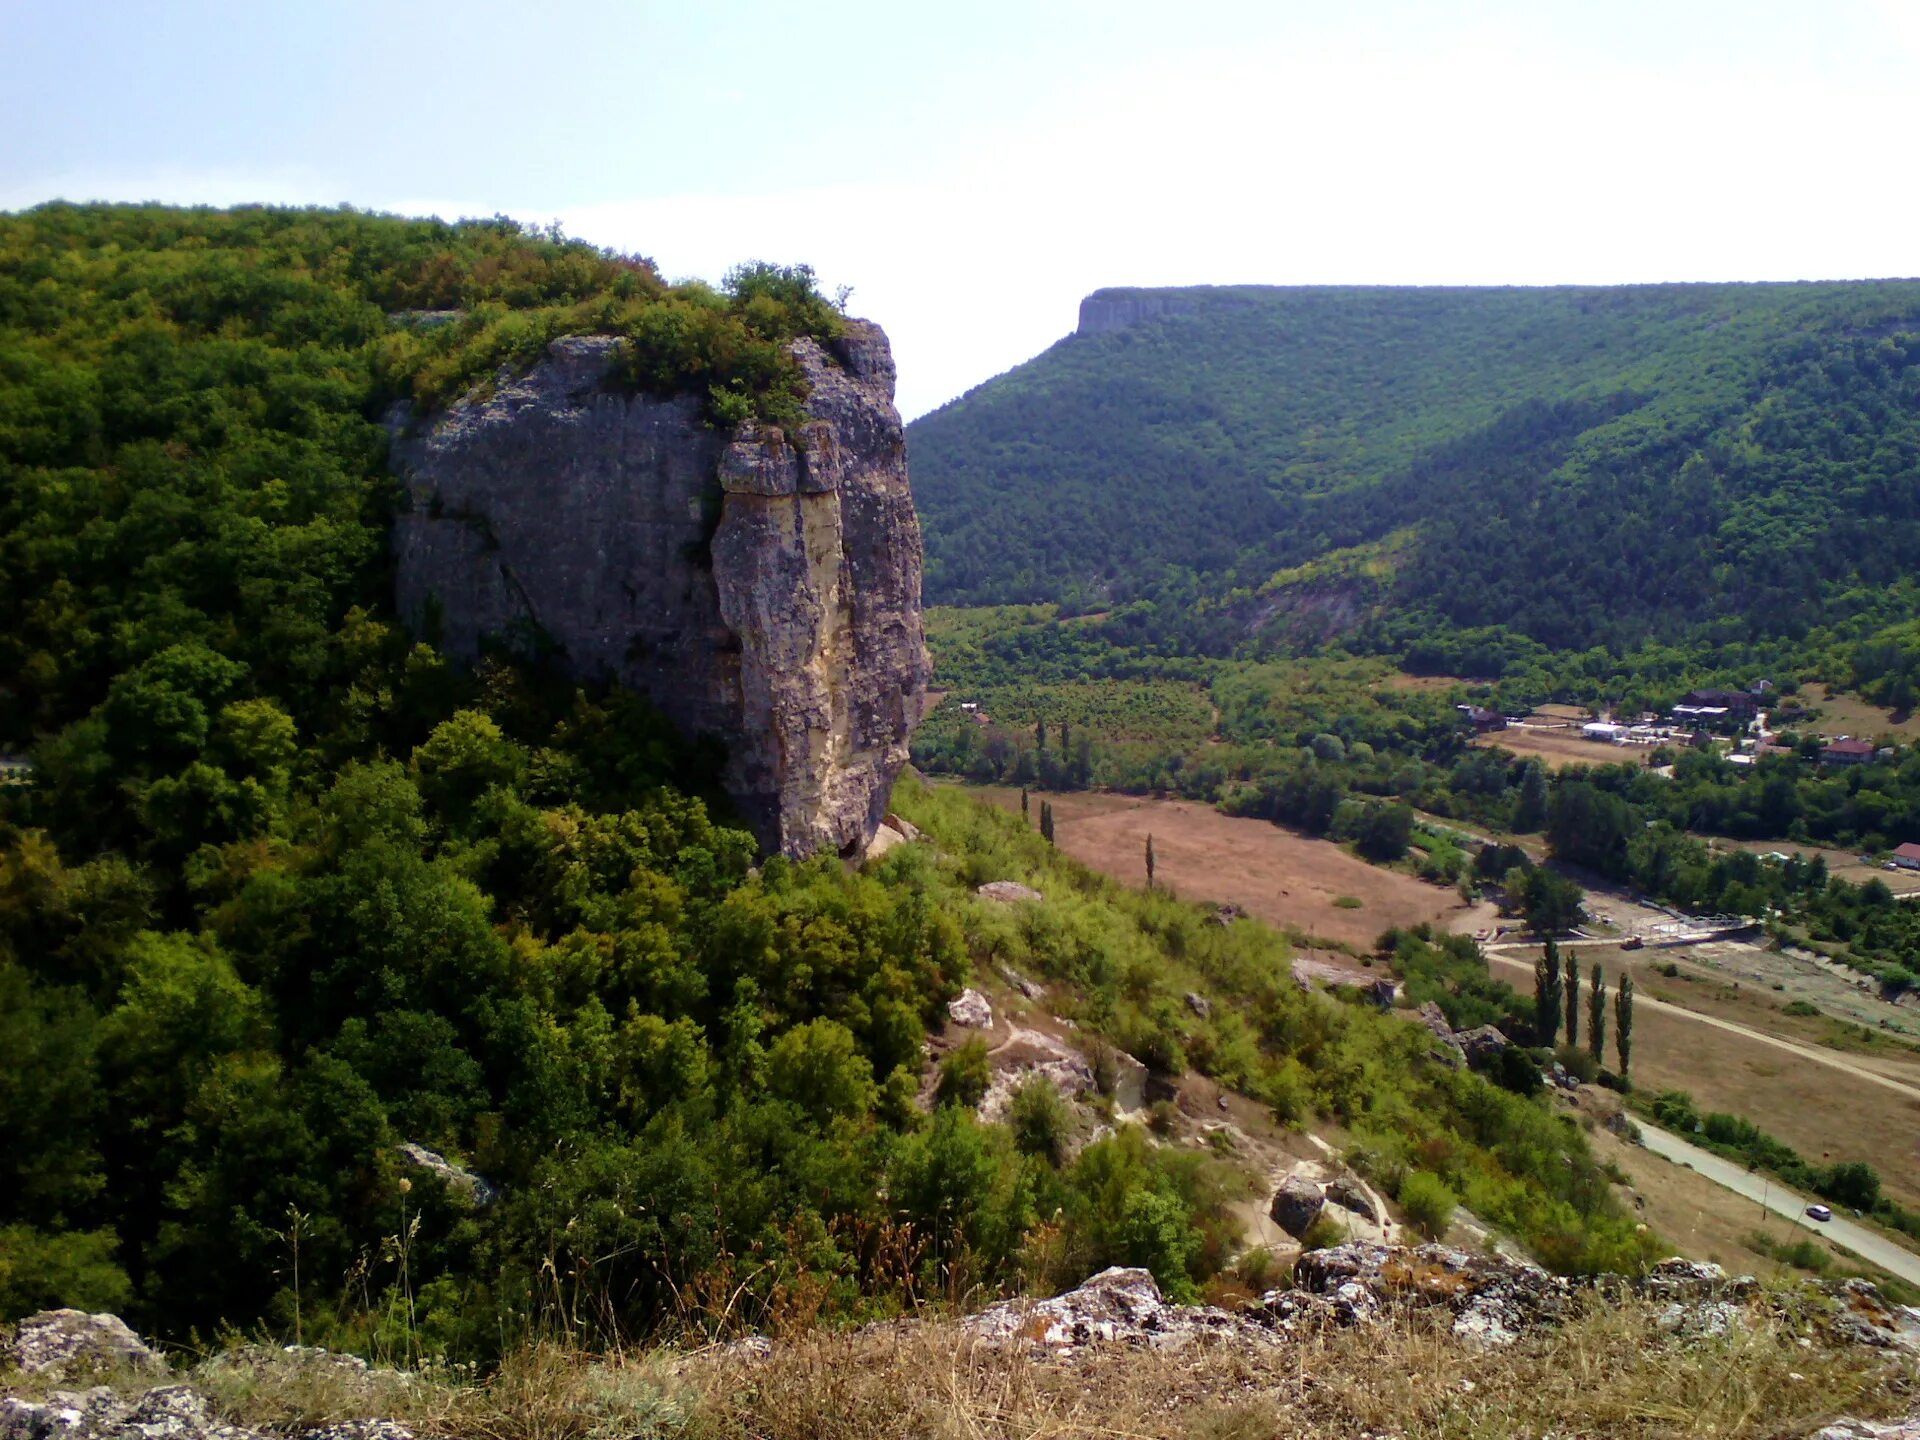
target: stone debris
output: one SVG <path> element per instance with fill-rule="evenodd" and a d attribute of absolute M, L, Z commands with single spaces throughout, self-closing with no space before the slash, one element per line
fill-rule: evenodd
<path fill-rule="evenodd" d="M 1269 1214 L 1274 1223 L 1296 1239 L 1302 1239 L 1323 1210 L 1327 1196 L 1323 1186 L 1304 1174 L 1296 1173 L 1284 1178 L 1270 1201 Z"/>
<path fill-rule="evenodd" d="M 1266 1345 L 1275 1341 L 1271 1329 L 1253 1318 L 1212 1307 L 1179 1305 L 1164 1300 L 1150 1272 L 1141 1268 L 1111 1267 L 1060 1296 L 1036 1302 L 1014 1301 L 993 1305 L 962 1322 L 968 1332 L 984 1340 L 1003 1343 L 1026 1342 L 1060 1353 L 1090 1344 L 1118 1342 L 1169 1348 L 1202 1339 L 1250 1339 Z"/>
<path fill-rule="evenodd" d="M 498 1188 L 477 1174 L 451 1162 L 437 1152 L 413 1142 L 407 1142 L 396 1147 L 396 1151 L 408 1165 L 433 1174 L 444 1183 L 449 1193 L 462 1197 L 481 1209 L 492 1205 L 499 1197 Z"/>
<path fill-rule="evenodd" d="M 989 882 L 978 887 L 975 893 L 982 898 L 1006 904 L 1041 901 L 1043 897 L 1040 892 L 1020 883 L 1005 880 Z"/>
<path fill-rule="evenodd" d="M 1210 1018 L 1212 1011 L 1212 1005 L 1210 1000 L 1196 992 L 1187 992 L 1184 997 L 1184 1002 L 1192 1013 L 1203 1020 Z"/>
<path fill-rule="evenodd" d="M 56 1380 L 122 1367 L 162 1374 L 168 1369 L 165 1361 L 114 1314 L 91 1314 L 75 1309 L 58 1309 L 36 1313 L 20 1321 L 10 1342 L 0 1349 L 0 1362 L 9 1362 L 25 1374 L 42 1374 Z"/>
<path fill-rule="evenodd" d="M 970 987 L 963 990 L 959 997 L 948 1003 L 947 1012 L 951 1021 L 960 1026 L 978 1029 L 990 1029 L 994 1022 L 992 1007 L 984 994 Z"/>
<path fill-rule="evenodd" d="M 893 812 L 889 812 L 885 815 L 882 823 L 908 842 L 919 842 L 923 837 L 923 832 L 911 822 Z"/>
<path fill-rule="evenodd" d="M 1207 918 L 1207 923 L 1224 927 L 1231 925 L 1236 920 L 1246 918 L 1247 912 L 1236 903 L 1219 904 Z"/>

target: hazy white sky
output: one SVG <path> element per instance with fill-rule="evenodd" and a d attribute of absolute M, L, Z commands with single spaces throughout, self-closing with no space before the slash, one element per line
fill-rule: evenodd
<path fill-rule="evenodd" d="M 1590 0 L 1133 3 L 1129 0 L 976 0 L 970 4 L 604 0 L 244 0 L 0 0 L 0 209 L 65 198 L 341 203 L 450 217 L 508 212 L 654 258 L 668 275 L 717 276 L 745 257 L 809 262 L 894 337 L 903 413 L 919 414 L 1042 349 L 1072 327 L 1079 296 L 1106 284 L 1540 283 L 1857 277 L 1920 274 L 1920 187 L 1913 184 L 1916 105 L 1920 103 L 1920 0 Z"/>

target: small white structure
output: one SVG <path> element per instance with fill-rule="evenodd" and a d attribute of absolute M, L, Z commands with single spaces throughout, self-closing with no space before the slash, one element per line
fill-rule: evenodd
<path fill-rule="evenodd" d="M 1609 743 L 1621 743 L 1627 731 L 1627 727 L 1610 721 L 1593 721 L 1582 724 L 1581 731 L 1583 738 L 1593 741 Z"/>

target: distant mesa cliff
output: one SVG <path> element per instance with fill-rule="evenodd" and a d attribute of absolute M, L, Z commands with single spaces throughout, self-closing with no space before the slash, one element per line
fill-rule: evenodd
<path fill-rule="evenodd" d="M 728 746 L 727 787 L 766 848 L 792 855 L 859 851 L 877 828 L 923 708 L 928 669 L 920 611 L 922 544 L 909 488 L 903 428 L 893 404 L 895 370 L 884 332 L 855 320 L 842 340 L 794 343 L 811 389 L 807 424 L 793 435 L 753 420 L 727 430 L 706 424 L 698 396 L 663 398 L 628 392 L 613 376 L 622 341 L 601 335 L 559 338 L 532 372 L 408 428 L 400 415 L 393 456 L 410 498 L 394 529 L 399 611 L 417 626 L 435 617 L 442 647 L 455 658 L 473 658 L 485 638 L 537 632 L 558 645 L 577 676 L 616 680 L 644 694 L 686 733 L 715 735 Z"/>
<path fill-rule="evenodd" d="M 1081 301 L 1076 335 L 1093 336 L 1124 328 L 1163 316 L 1193 310 L 1198 302 L 1192 294 L 1111 289 L 1093 292 Z"/>

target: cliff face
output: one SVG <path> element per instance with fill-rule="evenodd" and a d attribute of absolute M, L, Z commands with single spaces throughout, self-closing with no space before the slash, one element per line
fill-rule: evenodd
<path fill-rule="evenodd" d="M 908 484 L 904 432 L 893 405 L 894 367 L 884 333 L 857 321 L 829 350 L 804 339 L 794 349 L 811 385 L 808 425 L 794 437 L 751 421 L 729 432 L 705 426 L 697 398 L 627 394 L 610 379 L 621 342 L 607 337 L 561 338 L 531 373 L 396 435 L 393 457 L 410 497 L 394 528 L 398 607 L 413 624 L 435 629 L 447 654 L 472 659 L 484 638 L 544 633 L 583 679 L 614 679 L 644 694 L 683 731 L 716 735 L 728 747 L 727 787 L 765 846 L 791 855 L 859 849 L 878 825 L 923 707 L 928 668 L 920 614 L 922 544 Z"/>
<path fill-rule="evenodd" d="M 1196 303 L 1192 297 L 1174 294 L 1103 289 L 1081 300 L 1076 334 L 1085 337 L 1122 329 L 1165 315 L 1185 312 L 1194 308 Z"/>

